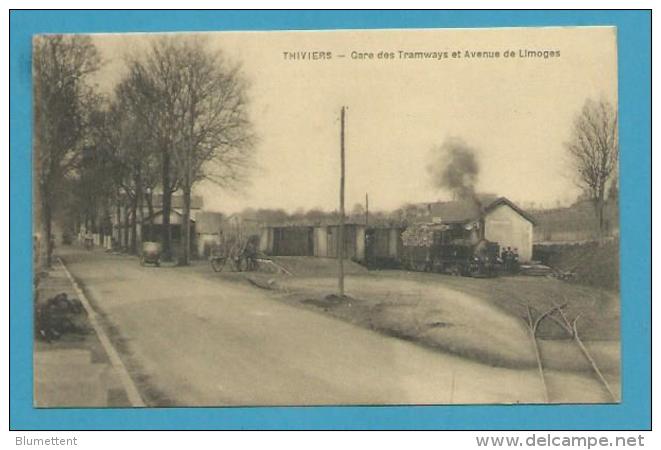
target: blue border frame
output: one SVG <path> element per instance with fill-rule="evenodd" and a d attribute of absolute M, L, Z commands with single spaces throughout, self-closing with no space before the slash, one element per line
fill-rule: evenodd
<path fill-rule="evenodd" d="M 10 15 L 10 225 L 11 229 L 10 250 L 10 428 L 15 430 L 38 429 L 345 429 L 522 429 L 566 429 L 622 430 L 651 428 L 651 11 L 528 11 L 109 11 L 12 11 Z M 621 145 L 621 223 L 623 390 L 623 402 L 618 405 L 321 407 L 121 409 L 74 409 L 40 410 L 32 408 L 31 214 L 31 36 L 36 33 L 89 32 L 332 29 L 395 28 L 564 26 L 614 25 L 618 27 L 620 139 Z"/>

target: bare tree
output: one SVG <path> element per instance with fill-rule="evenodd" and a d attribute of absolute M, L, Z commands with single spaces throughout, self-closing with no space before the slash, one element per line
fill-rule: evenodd
<path fill-rule="evenodd" d="M 188 265 L 190 256 L 190 209 L 192 189 L 195 183 L 205 179 L 225 188 L 234 188 L 243 181 L 253 161 L 253 146 L 254 138 L 247 107 L 246 84 L 238 65 L 229 64 L 220 53 L 209 50 L 201 40 L 193 39 L 171 42 L 176 58 L 176 65 L 182 85 L 182 90 L 179 98 L 182 123 L 180 144 L 174 154 L 181 172 L 181 187 L 183 194 L 183 232 L 180 264 Z"/>
<path fill-rule="evenodd" d="M 102 231 L 106 232 L 104 221 L 108 215 L 111 198 L 108 194 L 113 188 L 112 170 L 114 165 L 107 148 L 105 140 L 107 113 L 105 109 L 108 105 L 100 100 L 93 111 L 89 113 L 88 129 L 86 133 L 85 144 L 81 150 L 81 154 L 69 187 L 72 191 L 71 196 L 74 201 L 73 206 L 80 218 L 80 224 L 84 224 L 85 229 L 93 232 Z"/>
<path fill-rule="evenodd" d="M 56 197 L 55 192 L 58 185 L 76 165 L 80 157 L 86 122 L 86 112 L 90 110 L 90 106 L 97 98 L 85 80 L 100 67 L 100 58 L 94 45 L 89 37 L 69 35 L 49 35 L 36 37 L 33 42 L 34 112 L 35 202 L 39 207 L 35 215 L 35 223 L 40 224 L 41 231 L 40 254 L 39 263 L 50 267 L 52 248 L 51 238 L 52 230 L 52 220 Z"/>
<path fill-rule="evenodd" d="M 128 245 L 128 217 L 132 218 L 131 250 L 136 250 L 137 223 L 143 223 L 143 200 L 148 201 L 150 221 L 153 217 L 151 193 L 156 184 L 155 167 L 159 170 L 158 183 L 162 191 L 162 238 L 164 259 L 170 259 L 172 240 L 170 218 L 173 194 L 180 189 L 184 193 L 181 264 L 188 264 L 190 249 L 190 213 L 192 189 L 196 182 L 206 179 L 226 188 L 235 188 L 243 181 L 252 163 L 254 139 L 247 109 L 246 84 L 238 65 L 229 64 L 220 53 L 211 50 L 198 38 L 165 37 L 154 40 L 145 54 L 128 60 L 128 72 L 116 87 L 113 101 L 108 111 L 105 129 L 107 151 L 112 154 L 115 165 L 113 173 L 118 208 L 124 208 L 125 228 L 124 244 Z"/>
<path fill-rule="evenodd" d="M 183 85 L 180 55 L 176 43 L 178 38 L 164 37 L 154 41 L 144 56 L 135 58 L 129 63 L 132 72 L 138 76 L 134 79 L 138 84 L 143 107 L 150 112 L 141 118 L 147 123 L 159 153 L 160 185 L 162 192 L 162 229 L 163 259 L 172 260 L 172 233 L 170 221 L 172 194 L 179 189 L 181 178 L 174 161 L 175 153 L 181 142 L 183 126 L 181 100 Z M 147 201 L 151 206 L 151 198 Z"/>
<path fill-rule="evenodd" d="M 115 154 L 120 173 L 125 175 L 118 180 L 128 199 L 128 208 L 131 212 L 125 216 L 130 218 L 130 242 L 124 239 L 131 253 L 137 253 L 138 235 L 142 235 L 142 227 L 144 220 L 144 205 L 146 190 L 149 207 L 149 220 L 153 222 L 153 208 L 150 195 L 158 180 L 158 154 L 156 142 L 156 136 L 152 131 L 154 109 L 151 100 L 144 90 L 145 85 L 144 74 L 141 67 L 136 65 L 131 65 L 127 74 L 116 87 L 113 107 L 114 117 L 113 123 L 118 136 Z M 128 234 L 128 226 L 124 231 Z"/>
<path fill-rule="evenodd" d="M 616 173 L 619 152 L 617 118 L 617 113 L 614 107 L 606 100 L 595 101 L 587 99 L 579 115 L 575 118 L 570 141 L 565 144 L 572 164 L 575 171 L 577 184 L 581 187 L 594 206 L 598 222 L 599 239 L 603 237 L 605 224 L 604 217 L 604 209 L 608 184 Z"/>

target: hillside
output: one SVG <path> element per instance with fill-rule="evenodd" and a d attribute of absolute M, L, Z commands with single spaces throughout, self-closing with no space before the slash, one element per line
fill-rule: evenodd
<path fill-rule="evenodd" d="M 595 240 L 598 235 L 598 221 L 592 204 L 588 201 L 580 201 L 568 207 L 528 211 L 536 221 L 536 225 L 534 229 L 534 242 L 570 242 Z M 608 201 L 605 206 L 604 214 L 606 231 L 606 236 L 616 236 L 619 232 L 619 209 L 617 201 Z"/>

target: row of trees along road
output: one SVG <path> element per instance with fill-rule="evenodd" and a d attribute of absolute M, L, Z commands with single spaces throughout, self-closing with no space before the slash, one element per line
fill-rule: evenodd
<path fill-rule="evenodd" d="M 35 84 L 35 115 L 35 153 L 40 155 L 41 168 L 35 169 L 42 173 L 44 164 L 57 160 L 57 175 L 40 184 L 39 195 L 42 206 L 42 235 L 50 236 L 51 212 L 60 198 L 70 199 L 64 207 L 68 215 L 78 217 L 87 229 L 108 230 L 110 214 L 123 217 L 124 241 L 132 252 L 138 252 L 138 224 L 153 223 L 153 196 L 156 191 L 162 196 L 162 243 L 165 260 L 172 258 L 172 239 L 170 221 L 173 194 L 180 190 L 183 196 L 182 241 L 179 264 L 188 264 L 190 257 L 190 211 L 192 191 L 197 182 L 207 179 L 225 188 L 236 188 L 246 178 L 253 163 L 254 136 L 248 110 L 246 82 L 239 65 L 232 63 L 198 37 L 160 37 L 152 39 L 144 50 L 126 58 L 126 71 L 110 95 L 99 95 L 88 85 L 89 75 L 100 69 L 100 57 L 90 38 L 77 36 L 48 36 L 35 40 L 35 55 L 51 55 L 55 49 L 62 54 L 43 57 L 65 66 L 68 71 L 76 70 L 76 88 L 81 92 L 73 97 L 67 90 L 50 93 L 58 84 L 52 79 L 61 68 L 35 61 L 35 79 L 43 80 Z M 43 109 L 52 95 L 71 106 Z M 50 241 L 42 238 L 42 253 L 51 255 Z M 67 191 L 55 196 L 58 186 Z M 149 214 L 144 217 L 145 202 Z M 69 125 L 74 119 L 81 124 Z"/>
<path fill-rule="evenodd" d="M 81 161 L 86 132 L 89 128 L 90 113 L 99 99 L 86 82 L 89 77 L 100 68 L 100 56 L 89 37 L 73 36 L 41 36 L 34 39 L 33 50 L 33 72 L 34 94 L 33 98 L 34 126 L 34 188 L 35 224 L 39 225 L 41 237 L 38 250 L 40 263 L 50 267 L 52 253 L 51 236 L 53 216 L 58 200 L 63 198 L 62 189 L 65 185 L 65 179 L 78 169 Z"/>

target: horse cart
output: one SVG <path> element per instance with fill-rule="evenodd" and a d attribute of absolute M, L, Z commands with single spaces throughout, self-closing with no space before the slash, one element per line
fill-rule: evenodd
<path fill-rule="evenodd" d="M 209 258 L 210 265 L 213 271 L 220 272 L 228 265 L 237 272 L 258 270 L 258 254 L 259 236 L 251 236 L 247 239 L 228 239 L 220 243 L 212 253 Z"/>

